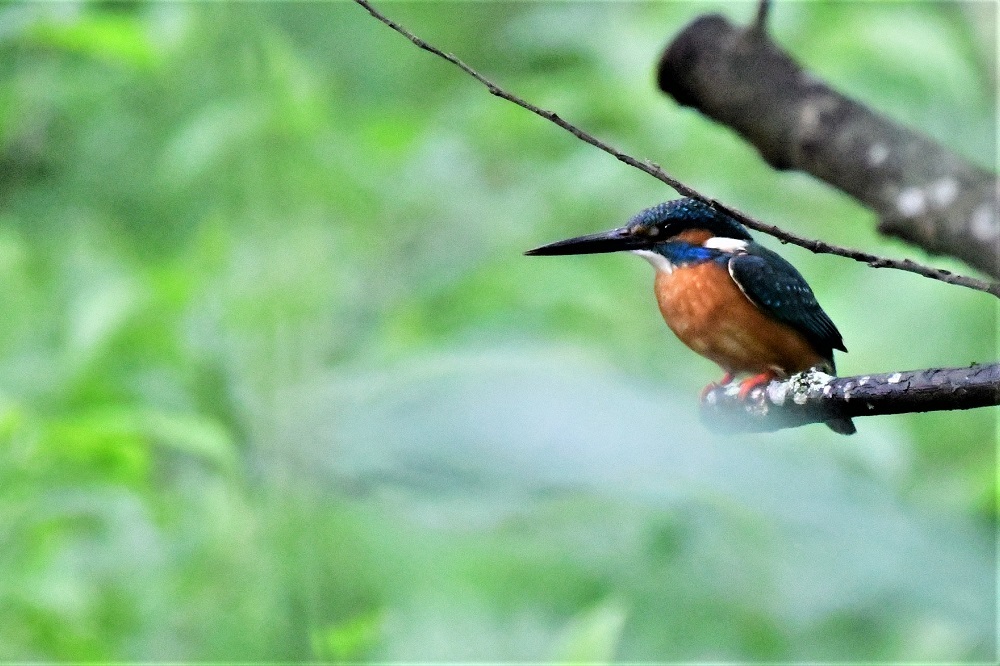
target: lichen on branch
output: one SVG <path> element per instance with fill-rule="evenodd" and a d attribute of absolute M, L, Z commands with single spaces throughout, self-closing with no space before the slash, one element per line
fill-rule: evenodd
<path fill-rule="evenodd" d="M 839 378 L 814 370 L 801 373 L 754 388 L 741 400 L 738 395 L 739 387 L 735 383 L 715 388 L 705 393 L 701 409 L 703 422 L 712 429 L 721 432 L 765 432 L 835 419 L 905 413 L 968 409 L 1000 405 L 1000 363 L 954 368 L 939 368 L 844 377 Z"/>

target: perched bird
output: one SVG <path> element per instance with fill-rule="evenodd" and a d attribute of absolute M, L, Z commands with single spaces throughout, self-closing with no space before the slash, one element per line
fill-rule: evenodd
<path fill-rule="evenodd" d="M 740 383 L 740 400 L 756 386 L 814 367 L 831 374 L 835 372 L 833 349 L 846 351 L 840 332 L 818 303 L 812 291 L 800 273 L 780 255 L 755 243 L 745 227 L 734 219 L 695 199 L 681 198 L 643 210 L 622 227 L 605 232 L 563 240 L 528 251 L 527 255 L 566 255 L 630 251 L 648 260 L 656 270 L 655 293 L 664 321 L 685 345 L 719 365 L 726 372 L 720 384 L 730 384 L 737 375 L 753 375 Z M 850 418 L 826 421 L 830 428 L 841 434 L 853 434 L 856 428 Z M 708 384 L 703 395 L 718 384 Z"/>

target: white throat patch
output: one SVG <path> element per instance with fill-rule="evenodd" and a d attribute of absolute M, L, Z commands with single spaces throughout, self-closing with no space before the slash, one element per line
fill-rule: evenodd
<path fill-rule="evenodd" d="M 675 267 L 668 259 L 659 253 L 648 250 L 640 250 L 631 250 L 632 253 L 645 259 L 659 272 L 663 272 L 668 274 L 672 273 Z"/>

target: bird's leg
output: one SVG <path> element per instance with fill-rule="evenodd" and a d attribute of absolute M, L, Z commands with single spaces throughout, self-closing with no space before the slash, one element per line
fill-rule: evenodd
<path fill-rule="evenodd" d="M 766 371 L 743 380 L 740 384 L 738 395 L 738 400 L 744 400 L 753 389 L 759 386 L 765 385 L 778 376 L 774 371 Z"/>
<path fill-rule="evenodd" d="M 719 382 L 712 382 L 704 387 L 701 393 L 701 401 L 703 402 L 708 394 L 712 391 L 733 382 L 734 376 L 730 371 L 725 371 L 724 375 Z"/>

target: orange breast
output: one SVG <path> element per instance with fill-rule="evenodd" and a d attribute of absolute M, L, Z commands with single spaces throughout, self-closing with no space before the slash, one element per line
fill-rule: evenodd
<path fill-rule="evenodd" d="M 734 374 L 774 371 L 781 375 L 788 375 L 816 365 L 822 365 L 826 362 L 797 331 L 764 315 L 742 292 L 732 279 L 725 268 L 714 262 L 708 262 L 698 265 L 678 268 L 671 273 L 657 272 L 655 290 L 661 312 L 667 324 L 684 344 Z"/>

